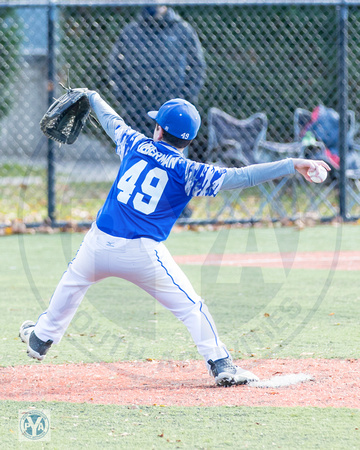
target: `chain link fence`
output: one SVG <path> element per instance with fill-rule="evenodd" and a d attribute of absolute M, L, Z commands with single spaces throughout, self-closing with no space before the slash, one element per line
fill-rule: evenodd
<path fill-rule="evenodd" d="M 261 113 L 265 120 L 260 139 L 249 146 L 255 162 L 268 161 L 294 155 L 302 156 L 307 148 L 296 129 L 296 112 L 300 109 L 312 113 L 320 104 L 340 112 L 339 99 L 339 20 L 340 8 L 335 1 L 298 4 L 287 2 L 266 2 L 249 5 L 239 2 L 232 4 L 189 4 L 179 1 L 167 6 L 143 6 L 130 1 L 124 6 L 112 0 L 103 7 L 100 2 L 33 2 L 0 3 L 0 84 L 2 95 L 0 106 L 0 223 L 7 224 L 17 219 L 29 224 L 43 222 L 49 215 L 49 182 L 55 195 L 54 219 L 58 222 L 92 222 L 102 204 L 117 172 L 119 163 L 113 144 L 102 130 L 89 124 L 74 145 L 50 148 L 39 128 L 39 121 L 48 107 L 48 90 L 58 97 L 64 92 L 58 83 L 97 90 L 130 125 L 151 136 L 153 124 L 146 114 L 147 110 L 156 109 L 166 100 L 173 97 L 184 97 L 196 104 L 202 116 L 202 126 L 198 137 L 189 149 L 189 157 L 199 161 L 233 165 L 235 161 L 226 157 L 228 149 L 218 141 L 213 146 L 210 111 L 215 108 L 243 125 L 244 120 Z M 353 166 L 342 179 L 336 166 L 325 184 L 319 186 L 304 182 L 298 175 L 247 190 L 221 193 L 214 199 L 193 199 L 191 217 L 179 221 L 196 222 L 229 222 L 267 220 L 293 220 L 305 215 L 318 219 L 329 219 L 339 215 L 341 187 L 346 194 L 346 217 L 360 216 L 359 173 Z M 347 61 L 344 74 L 348 74 L 346 105 L 353 115 L 351 142 L 355 146 L 360 116 L 360 100 L 357 94 L 360 81 L 359 53 L 360 5 L 346 6 L 348 32 Z M 55 177 L 49 175 L 49 153 L 55 162 Z M 241 152 L 243 147 L 231 139 L 232 152 Z M 48 78 L 51 65 L 55 70 L 53 80 Z M 245 164 L 244 157 L 237 164 Z"/>

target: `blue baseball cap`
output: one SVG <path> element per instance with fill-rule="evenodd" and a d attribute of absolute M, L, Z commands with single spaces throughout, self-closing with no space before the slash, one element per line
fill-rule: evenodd
<path fill-rule="evenodd" d="M 178 138 L 188 140 L 194 139 L 196 136 L 200 127 L 201 121 L 200 115 L 194 105 L 184 99 L 176 98 L 164 103 L 158 111 L 149 111 L 147 114 L 153 119 L 166 131 L 170 134 Z"/>

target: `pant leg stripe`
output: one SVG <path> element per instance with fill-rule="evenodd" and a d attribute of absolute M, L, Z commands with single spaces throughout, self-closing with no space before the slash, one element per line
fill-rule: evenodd
<path fill-rule="evenodd" d="M 43 315 L 47 314 L 47 311 L 46 311 L 42 313 L 41 313 L 38 318 L 35 324 L 35 326 L 36 326 L 38 322 Z"/>
<path fill-rule="evenodd" d="M 160 264 L 164 269 L 166 273 L 171 279 L 174 285 L 178 287 L 187 297 L 194 305 L 196 302 L 190 298 L 188 294 L 176 283 L 171 275 L 168 271 L 166 267 L 163 264 L 159 257 L 157 250 L 155 250 L 155 252 L 157 259 Z"/>
<path fill-rule="evenodd" d="M 202 310 L 203 303 L 201 301 L 200 303 L 200 311 L 206 319 L 209 324 L 210 327 L 214 335 L 215 339 L 216 345 L 218 345 L 218 341 L 217 338 L 216 333 L 215 333 L 211 323 L 206 315 Z"/>
<path fill-rule="evenodd" d="M 174 285 L 178 287 L 195 306 L 196 302 L 190 298 L 188 294 L 177 284 L 160 259 L 157 250 L 155 250 L 155 252 L 157 259 L 160 264 L 164 269 L 166 273 L 171 279 Z M 216 345 L 218 345 L 218 342 L 216 333 L 215 333 L 211 323 L 206 315 L 202 310 L 203 303 L 200 300 L 200 311 L 203 316 L 204 316 L 210 327 L 215 339 Z"/>

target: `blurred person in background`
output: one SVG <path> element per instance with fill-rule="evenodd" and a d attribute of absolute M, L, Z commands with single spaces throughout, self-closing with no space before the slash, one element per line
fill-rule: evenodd
<path fill-rule="evenodd" d="M 114 45 L 109 62 L 109 73 L 112 91 L 115 97 L 123 111 L 123 116 L 128 124 L 146 135 L 151 136 L 153 124 L 144 117 L 144 111 L 148 111 L 156 105 L 160 106 L 170 98 L 183 98 L 196 105 L 199 93 L 203 85 L 205 76 L 205 62 L 202 48 L 197 34 L 190 24 L 185 21 L 172 9 L 165 6 L 149 6 L 143 7 L 137 19 L 125 26 Z"/>
<path fill-rule="evenodd" d="M 204 83 L 206 66 L 202 48 L 196 31 L 171 8 L 164 6 L 145 6 L 141 11 L 137 19 L 125 26 L 115 44 L 111 53 L 109 64 L 109 73 L 112 91 L 123 112 L 123 116 L 127 124 L 148 136 L 151 136 L 153 124 L 144 116 L 144 112 L 162 104 L 170 98 L 183 98 L 196 105 L 199 93 Z M 189 218 L 192 214 L 192 210 L 187 205 L 180 218 Z M 184 149 L 184 155 L 188 158 L 188 149 Z"/>

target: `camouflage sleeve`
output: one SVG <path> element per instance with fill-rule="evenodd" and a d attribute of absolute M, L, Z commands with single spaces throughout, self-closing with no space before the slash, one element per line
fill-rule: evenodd
<path fill-rule="evenodd" d="M 216 196 L 220 189 L 224 179 L 227 169 L 222 168 L 211 165 L 196 162 L 188 160 L 187 163 L 185 173 L 185 191 L 187 195 L 192 197 L 197 196 Z"/>

